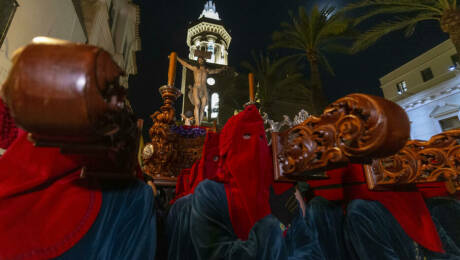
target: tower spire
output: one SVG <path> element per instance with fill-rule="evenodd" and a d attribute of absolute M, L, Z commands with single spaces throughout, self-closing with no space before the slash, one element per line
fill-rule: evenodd
<path fill-rule="evenodd" d="M 205 3 L 204 8 L 199 18 L 200 19 L 204 17 L 216 20 L 220 20 L 218 12 L 216 11 L 216 7 L 214 1 L 210 0 Z"/>

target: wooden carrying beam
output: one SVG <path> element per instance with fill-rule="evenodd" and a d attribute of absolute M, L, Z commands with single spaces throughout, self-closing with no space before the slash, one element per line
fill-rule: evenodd
<path fill-rule="evenodd" d="M 272 138 L 275 174 L 275 180 L 280 181 L 305 180 L 321 177 L 325 177 L 322 171 L 340 167 L 349 162 L 370 163 L 373 158 L 382 158 L 394 154 L 402 148 L 409 138 L 410 132 L 409 120 L 403 109 L 396 104 L 380 97 L 362 94 L 351 94 L 334 102 L 325 109 L 322 115 L 318 117 L 312 116 L 300 124 L 280 133 L 273 133 Z"/>
<path fill-rule="evenodd" d="M 446 181 L 446 186 L 451 194 L 460 190 L 460 130 L 451 130 L 434 136 L 428 141 L 411 140 L 397 153 L 388 157 L 380 159 L 373 159 L 372 164 L 365 167 L 366 178 L 370 189 L 387 189 L 395 186 L 413 183 L 426 183 L 431 182 Z"/>
<path fill-rule="evenodd" d="M 135 173 L 136 159 L 136 153 L 138 149 L 139 137 L 141 133 L 136 124 L 136 120 L 126 101 L 124 88 L 118 85 L 118 80 L 123 72 L 112 59 L 109 53 L 97 47 L 88 45 L 69 43 L 50 39 L 49 43 L 34 43 L 28 45 L 16 53 L 13 59 L 13 65 L 7 79 L 1 89 L 3 99 L 8 106 L 15 121 L 18 126 L 29 132 L 29 138 L 36 146 L 49 147 L 59 147 L 62 153 L 81 155 L 85 169 L 81 175 L 102 178 L 133 178 Z"/>

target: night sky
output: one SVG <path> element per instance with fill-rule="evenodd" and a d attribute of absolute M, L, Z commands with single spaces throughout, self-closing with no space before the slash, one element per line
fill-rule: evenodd
<path fill-rule="evenodd" d="M 193 21 L 197 20 L 203 9 L 206 0 L 136 0 L 141 10 L 141 20 L 140 29 L 142 41 L 142 51 L 137 54 L 138 70 L 138 75 L 130 78 L 129 98 L 137 115 L 146 119 L 146 127 L 149 127 L 151 120 L 147 117 L 161 106 L 161 99 L 158 93 L 158 88 L 166 83 L 167 79 L 168 55 L 171 51 L 176 51 L 180 57 L 186 57 L 188 53 L 188 48 L 185 43 L 188 24 Z M 406 39 L 401 32 L 392 33 L 367 50 L 353 56 L 332 54 L 327 57 L 337 73 L 333 78 L 324 72 L 323 77 L 325 92 L 330 102 L 347 94 L 357 92 L 378 95 L 382 95 L 378 79 L 408 61 L 447 39 L 447 35 L 443 33 L 436 22 L 425 22 L 418 26 L 414 35 Z M 232 40 L 229 51 L 229 65 L 241 71 L 240 63 L 244 60 L 251 61 L 250 50 L 263 51 L 271 44 L 271 33 L 280 28 L 279 24 L 284 21 L 289 21 L 289 10 L 296 11 L 299 5 L 303 5 L 308 8 L 317 3 L 323 6 L 326 1 L 322 0 L 313 1 L 309 0 L 215 0 L 216 8 L 227 29 L 232 36 Z M 329 2 L 340 7 L 350 2 L 350 0 L 337 0 Z M 176 78 L 176 87 L 180 88 L 180 74 Z M 304 74 L 309 75 L 307 67 Z M 181 66 L 178 64 L 178 73 Z"/>

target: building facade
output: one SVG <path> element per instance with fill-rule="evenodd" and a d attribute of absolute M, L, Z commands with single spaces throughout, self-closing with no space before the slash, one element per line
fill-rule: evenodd
<path fill-rule="evenodd" d="M 447 130 L 460 128 L 460 72 L 459 57 L 454 46 L 449 39 L 384 76 L 380 78 L 381 88 L 384 94 L 384 97 L 397 103 L 405 110 L 411 123 L 411 139 L 427 140 L 432 136 Z"/>
<path fill-rule="evenodd" d="M 216 68 L 228 65 L 228 51 L 232 39 L 225 27 L 216 9 L 214 1 L 207 1 L 202 12 L 197 21 L 191 23 L 187 31 L 186 43 L 189 48 L 188 60 L 192 63 L 197 60 L 199 55 L 206 57 L 207 67 Z M 219 75 L 209 75 L 207 81 L 207 85 L 209 92 L 209 100 L 208 105 L 205 109 L 205 121 L 209 122 L 218 119 L 219 115 L 219 106 L 220 100 L 219 87 L 221 87 L 224 81 Z M 183 66 L 182 71 L 181 91 L 183 94 L 182 113 L 189 111 L 193 111 L 193 106 L 188 98 L 188 92 L 193 83 L 193 73 Z"/>
<path fill-rule="evenodd" d="M 15 50 L 30 43 L 35 36 L 46 36 L 63 39 L 75 42 L 79 42 L 83 43 L 87 41 L 86 35 L 80 22 L 75 8 L 71 0 L 43 0 L 39 1 L 17 0 L 18 6 L 11 21 L 8 31 L 0 49 L 0 84 L 4 83 L 11 65 L 11 58 Z"/>
<path fill-rule="evenodd" d="M 139 19 L 139 8 L 129 0 L 43 0 L 37 1 L 17 0 L 18 7 L 12 17 L 10 25 L 0 49 L 0 85 L 6 79 L 11 63 L 11 56 L 15 50 L 30 43 L 36 36 L 44 36 L 62 39 L 74 42 L 85 43 L 101 47 L 113 55 L 114 59 L 126 73 L 126 77 L 122 78 L 120 83 L 128 88 L 128 75 L 137 73 L 135 54 L 140 48 L 140 39 L 138 31 Z"/>
<path fill-rule="evenodd" d="M 110 53 L 119 66 L 125 71 L 126 75 L 120 79 L 120 84 L 128 88 L 128 75 L 137 73 L 135 54 L 141 48 L 138 28 L 140 19 L 139 14 L 139 8 L 129 0 L 8 0 L 1 3 L 0 8 L 15 6 L 15 10 L 11 10 L 7 21 L 0 19 L 0 31 L 2 35 L 0 43 L 0 86 L 6 80 L 9 70 L 12 66 L 11 59 L 15 50 L 32 42 L 35 37 L 42 36 L 56 38 L 79 43 L 85 43 L 101 47 Z M 0 155 L 4 152 L 1 148 Z"/>

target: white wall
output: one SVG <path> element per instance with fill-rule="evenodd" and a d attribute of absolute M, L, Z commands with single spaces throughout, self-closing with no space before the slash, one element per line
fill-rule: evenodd
<path fill-rule="evenodd" d="M 442 132 L 442 129 L 439 122 L 441 120 L 449 117 L 456 116 L 458 117 L 458 111 L 438 117 L 431 117 L 430 115 L 438 106 L 453 105 L 460 107 L 460 92 L 457 93 L 427 104 L 408 111 L 406 111 L 408 115 L 411 122 L 411 139 L 428 140 L 432 136 Z"/>
<path fill-rule="evenodd" d="M 15 50 L 30 43 L 33 38 L 37 36 L 46 36 L 63 39 L 75 42 L 86 42 L 86 37 L 76 13 L 72 0 L 17 0 L 19 5 L 14 16 L 5 39 L 0 50 L 0 85 L 6 79 L 8 71 L 11 66 L 11 56 Z"/>
<path fill-rule="evenodd" d="M 395 101 L 401 99 L 437 85 L 439 83 L 452 77 L 449 72 L 449 68 L 453 65 L 451 58 L 456 52 L 455 48 L 451 41 L 447 40 L 432 49 L 417 57 L 405 64 L 384 76 L 380 80 L 383 93 L 385 98 Z M 423 82 L 421 71 L 427 68 L 431 68 L 434 78 L 426 82 Z M 404 95 L 399 95 L 397 91 L 396 84 L 402 81 L 406 81 L 407 87 L 407 93 Z"/>
<path fill-rule="evenodd" d="M 449 117 L 458 116 L 460 109 L 460 67 L 450 72 L 449 68 L 453 66 L 451 56 L 456 53 L 456 49 L 449 39 L 384 76 L 380 79 L 381 85 L 385 98 L 397 102 L 406 112 L 411 122 L 411 139 L 427 140 L 443 131 L 439 121 Z M 433 74 L 433 78 L 423 83 L 421 71 L 427 68 L 431 68 Z M 399 95 L 396 86 L 400 81 L 406 81 L 407 87 L 407 92 Z M 448 113 L 441 112 L 448 111 Z"/>

